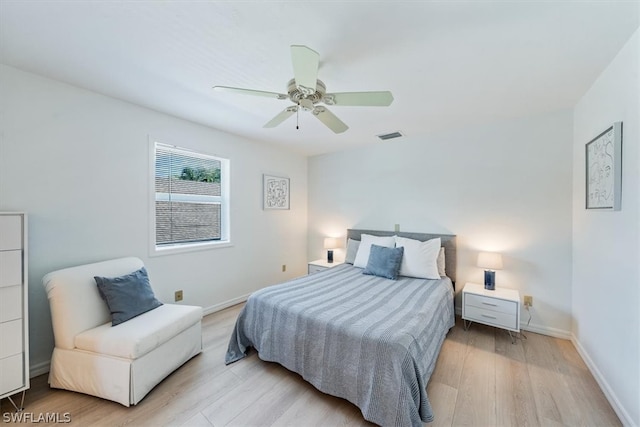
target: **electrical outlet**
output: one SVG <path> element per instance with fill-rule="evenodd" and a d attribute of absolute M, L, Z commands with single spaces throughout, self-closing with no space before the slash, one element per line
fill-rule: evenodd
<path fill-rule="evenodd" d="M 174 297 L 174 301 L 176 302 L 184 300 L 183 299 L 183 291 L 181 290 L 177 290 L 179 291 L 175 291 Z"/>
<path fill-rule="evenodd" d="M 286 264 L 283 264 L 282 267 L 282 272 L 286 272 Z"/>
<path fill-rule="evenodd" d="M 529 295 L 525 295 L 524 298 L 524 305 L 528 307 L 531 307 L 533 304 L 533 297 Z"/>
<path fill-rule="evenodd" d="M 400 230 L 400 224 L 395 224 L 394 229 L 395 232 L 399 232 Z"/>

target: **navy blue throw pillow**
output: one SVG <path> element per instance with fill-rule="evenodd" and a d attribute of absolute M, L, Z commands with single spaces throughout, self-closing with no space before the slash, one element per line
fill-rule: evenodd
<path fill-rule="evenodd" d="M 404 247 L 392 248 L 384 247 L 372 244 L 370 254 L 367 265 L 363 271 L 363 274 L 373 275 L 390 279 L 397 280 L 398 275 L 400 268 L 404 250 Z"/>
<path fill-rule="evenodd" d="M 94 276 L 100 295 L 105 301 L 112 315 L 112 326 L 115 326 L 162 305 L 162 302 L 156 299 L 150 285 L 148 275 L 146 270 L 143 266 L 142 268 L 130 274 L 119 277 L 112 278 L 100 277 Z"/>

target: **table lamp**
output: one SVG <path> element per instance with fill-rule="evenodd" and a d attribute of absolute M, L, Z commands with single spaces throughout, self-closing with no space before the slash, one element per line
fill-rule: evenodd
<path fill-rule="evenodd" d="M 338 246 L 338 240 L 339 239 L 335 238 L 328 237 L 324 239 L 324 248 L 328 250 L 327 255 L 327 262 L 329 263 L 333 263 L 333 249 L 337 248 Z"/>
<path fill-rule="evenodd" d="M 488 290 L 495 290 L 495 270 L 504 268 L 503 266 L 501 254 L 497 253 L 480 252 L 478 256 L 477 262 L 477 266 L 485 269 L 484 276 L 484 288 Z"/>

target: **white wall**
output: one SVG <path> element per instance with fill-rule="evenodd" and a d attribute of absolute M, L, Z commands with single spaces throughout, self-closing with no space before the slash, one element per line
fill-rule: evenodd
<path fill-rule="evenodd" d="M 166 302 L 173 301 L 173 290 L 184 289 L 184 303 L 210 307 L 225 303 L 260 288 L 306 272 L 307 194 L 307 161 L 304 157 L 217 131 L 160 113 L 8 67 L 0 66 L 0 210 L 26 211 L 29 215 L 30 337 L 32 366 L 38 371 L 46 370 L 53 344 L 48 303 L 41 281 L 44 274 L 55 269 L 122 256 L 137 256 L 145 260 L 157 297 Z M 230 158 L 231 164 L 231 232 L 233 247 L 150 258 L 148 252 L 149 133 L 167 142 Z M 291 211 L 262 211 L 262 176 L 263 172 L 291 177 Z M 281 264 L 289 265 L 286 273 L 281 272 Z"/>
<path fill-rule="evenodd" d="M 626 425 L 640 425 L 640 252 L 639 175 L 640 153 L 638 148 L 640 136 L 640 66 L 640 29 L 631 38 L 576 106 L 574 111 L 573 236 L 573 283 L 572 300 L 574 342 Z M 586 211 L 585 206 L 585 144 L 616 121 L 623 121 L 622 211 Z"/>
<path fill-rule="evenodd" d="M 478 251 L 497 251 L 503 253 L 504 269 L 496 273 L 497 286 L 514 288 L 535 298 L 530 329 L 568 338 L 571 322 L 571 190 L 572 122 L 571 110 L 546 115 L 451 131 L 418 139 L 391 140 L 372 147 L 309 158 L 309 259 L 323 258 L 322 236 L 344 236 L 346 227 L 392 230 L 397 222 L 403 231 L 449 233 L 458 235 L 458 290 L 468 281 L 483 282 L 483 270 L 475 266 Z"/>

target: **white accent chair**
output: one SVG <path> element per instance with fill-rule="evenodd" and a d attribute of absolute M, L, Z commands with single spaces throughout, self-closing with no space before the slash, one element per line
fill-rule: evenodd
<path fill-rule="evenodd" d="M 105 302 L 100 296 L 94 277 L 117 277 L 131 273 L 143 267 L 142 260 L 131 257 L 73 267 L 49 273 L 43 279 L 50 305 L 55 342 L 49 376 L 50 387 L 75 391 L 118 402 L 127 407 L 139 403 L 159 382 L 202 350 L 201 329 L 202 307 L 165 304 L 116 326 L 111 327 L 111 314 Z"/>

